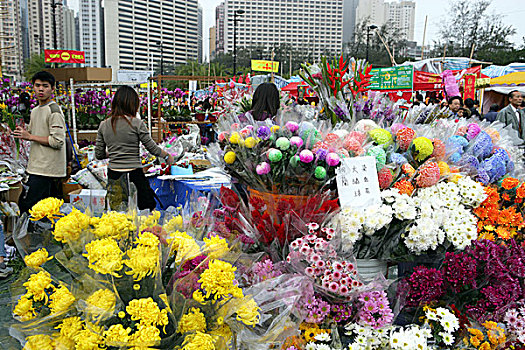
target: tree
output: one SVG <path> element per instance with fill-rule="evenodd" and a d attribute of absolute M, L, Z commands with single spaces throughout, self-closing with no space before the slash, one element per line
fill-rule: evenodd
<path fill-rule="evenodd" d="M 46 66 L 43 52 L 42 54 L 35 53 L 29 58 L 24 61 L 24 77 L 27 81 L 31 81 L 30 80 L 34 74 L 38 72 L 43 70 Z"/>
<path fill-rule="evenodd" d="M 405 59 L 403 53 L 407 46 L 407 42 L 403 37 L 403 33 L 398 29 L 394 28 L 391 24 L 387 23 L 376 29 L 368 31 L 367 27 L 371 25 L 370 18 L 364 18 L 362 21 L 356 24 L 353 36 L 353 41 L 343 44 L 343 52 L 345 57 L 366 58 L 366 50 L 367 32 L 370 33 L 369 46 L 369 62 L 376 66 L 391 66 L 392 62 L 384 44 L 379 37 L 382 37 L 394 56 L 396 63 L 402 63 Z"/>
<path fill-rule="evenodd" d="M 503 15 L 494 13 L 488 13 L 491 0 L 454 0 L 450 5 L 447 18 L 443 21 L 440 27 L 438 40 L 434 42 L 433 56 L 443 56 L 446 50 L 446 56 L 470 57 L 472 52 L 472 57 L 476 59 L 493 62 L 495 64 L 507 64 L 516 60 L 523 55 L 523 51 L 517 50 L 510 41 L 510 37 L 516 33 L 516 29 L 512 25 L 508 25 L 503 22 Z"/>

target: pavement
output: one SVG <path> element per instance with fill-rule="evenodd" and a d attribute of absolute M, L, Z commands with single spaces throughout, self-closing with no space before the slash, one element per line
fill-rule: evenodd
<path fill-rule="evenodd" d="M 15 269 L 14 273 L 4 279 L 0 279 L 0 349 L 5 350 L 19 350 L 23 348 L 18 341 L 9 335 L 9 325 L 14 321 L 12 318 L 12 306 L 11 301 L 10 286 L 17 278 L 18 273 L 21 269 L 16 260 L 13 264 L 7 264 Z"/>

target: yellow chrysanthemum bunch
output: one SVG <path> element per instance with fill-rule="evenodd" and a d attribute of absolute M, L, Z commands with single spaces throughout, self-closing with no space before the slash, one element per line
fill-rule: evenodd
<path fill-rule="evenodd" d="M 208 268 L 202 273 L 198 282 L 201 283 L 201 289 L 206 292 L 205 297 L 209 299 L 212 295 L 215 300 L 222 298 L 227 298 L 232 297 L 239 298 L 243 298 L 244 296 L 241 288 L 234 284 L 236 267 L 234 267 L 229 263 L 219 260 L 211 260 L 209 263 Z"/>
<path fill-rule="evenodd" d="M 104 345 L 103 331 L 102 327 L 98 326 L 94 324 L 89 324 L 84 327 L 84 329 L 77 333 L 74 339 L 76 344 L 75 350 L 90 350 L 102 348 Z"/>
<path fill-rule="evenodd" d="M 52 313 L 57 313 L 65 311 L 74 303 L 76 299 L 66 286 L 60 285 L 50 297 L 51 300 L 49 304 L 49 309 L 50 307 Z"/>
<path fill-rule="evenodd" d="M 195 332 L 197 333 L 186 336 L 184 341 L 182 350 L 214 350 L 216 349 L 213 337 L 208 334 L 200 332 Z"/>
<path fill-rule="evenodd" d="M 181 215 L 176 215 L 178 216 L 175 216 L 166 223 L 163 225 L 163 229 L 169 234 L 173 232 L 178 230 L 182 230 L 183 226 L 183 219 Z"/>
<path fill-rule="evenodd" d="M 116 277 L 121 277 L 116 273 L 121 270 L 123 266 L 122 257 L 124 253 L 120 249 L 116 241 L 110 238 L 104 238 L 102 239 L 92 241 L 85 246 L 86 251 L 87 253 L 82 255 L 88 258 L 89 263 L 88 267 L 97 272 L 103 274 L 110 274 Z"/>
<path fill-rule="evenodd" d="M 83 330 L 83 322 L 80 317 L 70 317 L 63 320 L 62 323 L 55 327 L 60 333 L 55 339 L 56 349 L 75 349 L 75 338 L 79 332 Z"/>
<path fill-rule="evenodd" d="M 21 321 L 24 322 L 28 321 L 36 317 L 36 312 L 34 308 L 32 299 L 28 298 L 25 294 L 19 300 L 13 311 L 13 315 L 19 316 Z"/>
<path fill-rule="evenodd" d="M 172 233 L 170 238 L 166 241 L 171 245 L 170 252 L 170 256 L 176 254 L 175 263 L 178 264 L 186 260 L 190 260 L 196 257 L 202 253 L 199 246 L 194 239 L 185 232 L 175 231 L 177 232 Z"/>
<path fill-rule="evenodd" d="M 127 343 L 129 342 L 131 338 L 130 334 L 131 330 L 131 328 L 124 328 L 123 325 L 119 324 L 114 324 L 116 325 L 111 325 L 108 330 L 104 332 L 104 336 L 106 344 L 117 343 Z"/>
<path fill-rule="evenodd" d="M 34 268 L 38 268 L 46 262 L 52 259 L 45 248 L 41 248 L 31 254 L 24 257 L 24 261 L 27 266 L 30 267 Z"/>
<path fill-rule="evenodd" d="M 94 227 L 93 232 L 97 237 L 102 238 L 110 238 L 119 239 L 127 237 L 131 231 L 136 231 L 136 226 L 132 223 L 132 218 L 123 213 L 120 213 L 111 211 L 107 213 L 103 214 L 101 218 L 91 218 L 91 223 Z"/>
<path fill-rule="evenodd" d="M 158 326 L 166 326 L 169 322 L 167 314 L 167 309 L 160 310 L 158 304 L 150 297 L 146 298 L 138 299 L 131 300 L 126 308 L 126 312 L 130 315 L 133 321 L 138 321 L 142 324 Z"/>
<path fill-rule="evenodd" d="M 39 334 L 41 335 L 36 335 L 27 337 L 26 340 L 27 341 L 23 349 L 24 350 L 55 350 L 55 344 L 54 339 L 47 335 Z"/>
<path fill-rule="evenodd" d="M 34 221 L 38 221 L 46 217 L 53 222 L 61 216 L 60 209 L 64 202 L 65 201 L 50 197 L 45 199 L 41 200 L 32 207 L 29 211 L 29 213 L 31 216 L 30 220 Z"/>
<path fill-rule="evenodd" d="M 124 261 L 124 264 L 132 270 L 125 273 L 129 275 L 133 275 L 134 281 L 139 281 L 150 275 L 154 277 L 157 273 L 160 256 L 159 244 L 160 242 L 157 236 L 150 232 L 140 232 L 138 237 L 135 241 L 136 246 L 126 252 L 129 259 Z"/>
<path fill-rule="evenodd" d="M 499 348 L 500 345 L 506 343 L 506 338 L 505 334 L 504 329 L 498 326 L 496 322 L 490 321 L 486 321 L 481 325 L 485 328 L 486 334 L 486 338 L 483 331 L 479 329 L 475 328 L 468 328 L 469 338 L 464 338 L 463 340 L 465 345 L 471 345 L 480 350 L 491 350 Z"/>
<path fill-rule="evenodd" d="M 182 316 L 178 326 L 178 333 L 184 334 L 184 333 L 197 331 L 202 332 L 206 332 L 207 325 L 206 324 L 206 319 L 203 313 L 197 308 L 190 308 L 186 314 Z"/>
<path fill-rule="evenodd" d="M 48 301 L 48 297 L 46 291 L 48 289 L 53 290 L 54 288 L 50 274 L 44 270 L 39 272 L 31 275 L 27 281 L 23 285 L 27 290 L 27 298 L 32 297 L 35 302 L 44 300 L 46 304 Z"/>
<path fill-rule="evenodd" d="M 82 231 L 88 229 L 90 225 L 90 216 L 83 213 L 75 208 L 74 207 L 71 213 L 61 218 L 56 222 L 55 229 L 53 233 L 55 239 L 60 242 L 65 243 L 78 240 Z"/>
<path fill-rule="evenodd" d="M 157 225 L 160 218 L 160 212 L 158 211 L 153 211 L 149 216 L 145 217 L 141 217 L 139 218 L 140 226 L 139 232 L 141 232 L 145 230 L 146 229 L 151 228 Z"/>
<path fill-rule="evenodd" d="M 237 311 L 237 315 L 236 319 L 241 322 L 249 326 L 254 326 L 259 323 L 260 319 L 260 309 L 258 305 L 252 297 L 247 302 L 243 303 L 243 304 Z"/>
<path fill-rule="evenodd" d="M 217 235 L 210 238 L 204 238 L 205 247 L 207 255 L 211 259 L 218 259 L 226 255 L 229 251 L 228 242 L 224 239 Z"/>
<path fill-rule="evenodd" d="M 139 323 L 137 327 L 137 331 L 131 336 L 130 344 L 135 346 L 134 350 L 151 350 L 150 346 L 154 346 L 156 342 L 161 341 L 160 333 L 159 329 L 153 325 L 141 323 Z"/>
<path fill-rule="evenodd" d="M 86 311 L 90 318 L 96 321 L 100 318 L 105 315 L 112 315 L 115 310 L 116 301 L 116 297 L 114 293 L 106 289 L 99 289 L 93 293 L 88 297 L 86 301 L 87 305 Z"/>

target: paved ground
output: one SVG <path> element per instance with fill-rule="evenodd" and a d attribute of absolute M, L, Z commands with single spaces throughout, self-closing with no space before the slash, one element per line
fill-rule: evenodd
<path fill-rule="evenodd" d="M 21 347 L 18 341 L 13 338 L 9 336 L 9 325 L 12 321 L 11 310 L 11 297 L 9 289 L 10 284 L 16 280 L 16 270 L 20 270 L 20 261 L 16 261 L 11 264 L 15 268 L 15 273 L 11 275 L 4 279 L 0 279 L 0 349 L 5 350 L 20 350 Z"/>

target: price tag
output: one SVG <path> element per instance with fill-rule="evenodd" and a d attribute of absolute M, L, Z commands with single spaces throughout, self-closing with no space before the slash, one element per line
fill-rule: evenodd
<path fill-rule="evenodd" d="M 340 203 L 342 208 L 366 208 L 373 205 L 377 205 L 381 203 L 380 191 L 376 168 L 376 161 L 374 157 L 368 156 L 364 157 L 343 158 L 341 165 L 338 169 L 336 177 Z"/>

